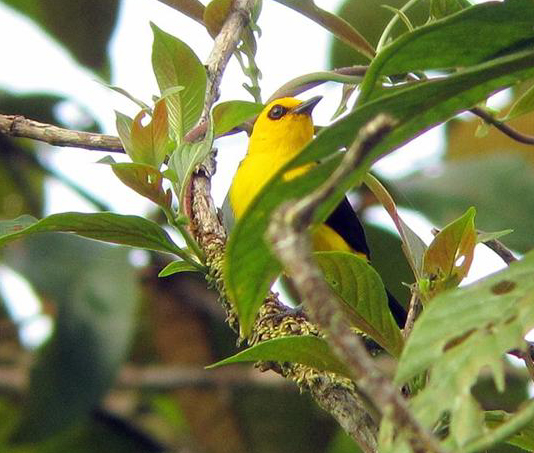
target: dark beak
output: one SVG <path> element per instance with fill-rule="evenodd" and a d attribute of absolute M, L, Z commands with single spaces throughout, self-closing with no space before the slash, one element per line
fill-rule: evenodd
<path fill-rule="evenodd" d="M 296 114 L 300 114 L 311 115 L 312 112 L 314 108 L 322 98 L 322 96 L 316 96 L 304 102 L 303 102 L 299 105 L 293 109 L 292 108 L 291 113 Z"/>

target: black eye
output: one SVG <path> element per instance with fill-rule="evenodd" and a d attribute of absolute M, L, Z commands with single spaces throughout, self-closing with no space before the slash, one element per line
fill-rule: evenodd
<path fill-rule="evenodd" d="M 281 105 L 277 104 L 278 105 L 275 105 L 269 110 L 268 115 L 269 118 L 274 120 L 278 120 L 279 119 L 287 113 L 288 109 Z"/>

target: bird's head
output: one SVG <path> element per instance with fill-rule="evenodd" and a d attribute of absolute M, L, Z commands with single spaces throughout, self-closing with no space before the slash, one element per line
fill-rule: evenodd
<path fill-rule="evenodd" d="M 282 146 L 287 147 L 289 152 L 296 152 L 312 139 L 313 135 L 313 123 L 311 115 L 314 108 L 323 97 L 317 96 L 306 101 L 302 101 L 298 99 L 289 97 L 277 99 L 269 103 L 262 111 L 256 120 L 250 140 L 250 147 L 271 150 L 281 147 Z"/>

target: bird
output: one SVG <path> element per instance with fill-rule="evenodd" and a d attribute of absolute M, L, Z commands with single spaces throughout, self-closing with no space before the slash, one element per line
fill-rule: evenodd
<path fill-rule="evenodd" d="M 250 137 L 246 155 L 240 163 L 231 183 L 228 196 L 229 207 L 235 220 L 241 218 L 249 205 L 255 197 L 278 170 L 294 157 L 313 139 L 314 129 L 312 112 L 323 96 L 316 96 L 304 101 L 291 97 L 278 98 L 268 103 L 259 114 L 254 124 Z M 364 229 L 349 200 L 345 196 L 324 223 L 314 227 L 312 231 L 312 245 L 314 251 L 342 251 L 354 253 L 370 261 L 371 253 L 367 243 Z M 397 323 L 403 328 L 406 318 L 406 313 L 402 305 L 387 290 L 389 307 Z M 307 171 L 313 163 L 290 171 L 284 177 L 293 178 Z"/>

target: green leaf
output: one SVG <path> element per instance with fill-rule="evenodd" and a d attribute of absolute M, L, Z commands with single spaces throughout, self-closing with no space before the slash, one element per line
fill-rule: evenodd
<path fill-rule="evenodd" d="M 512 445 L 514 445 L 527 451 L 534 451 L 534 424 L 531 419 L 530 422 L 523 422 L 521 427 L 510 437 L 506 438 L 506 442 Z M 516 423 L 517 415 L 508 413 L 500 410 L 485 411 L 485 425 L 492 429 L 503 428 L 506 424 Z M 529 410 L 531 417 L 534 417 L 534 406 L 531 402 L 530 406 L 521 411 Z"/>
<path fill-rule="evenodd" d="M 471 3 L 467 0 L 431 0 L 430 7 L 430 14 L 432 18 L 436 19 L 440 19 L 460 11 L 471 6 Z"/>
<path fill-rule="evenodd" d="M 115 111 L 116 119 L 116 129 L 124 149 L 129 156 L 133 153 L 133 147 L 131 139 L 131 131 L 133 124 L 133 119 L 126 115 L 120 112 Z"/>
<path fill-rule="evenodd" d="M 159 272 L 158 277 L 166 277 L 172 275 L 176 273 L 185 272 L 199 272 L 199 268 L 196 267 L 182 260 L 177 260 L 179 261 L 174 261 L 170 263 L 163 269 Z"/>
<path fill-rule="evenodd" d="M 177 141 L 180 142 L 183 137 L 198 121 L 202 112 L 207 82 L 206 70 L 191 48 L 177 38 L 164 32 L 155 25 L 151 24 L 154 35 L 154 39 L 152 51 L 152 64 L 159 88 L 162 93 L 171 88 L 181 86 L 183 90 L 165 97 L 169 118 L 169 123 Z"/>
<path fill-rule="evenodd" d="M 315 252 L 314 256 L 331 288 L 341 301 L 341 306 L 351 325 L 369 335 L 380 345 L 395 357 L 399 357 L 403 344 L 403 340 L 401 332 L 394 319 L 389 308 L 387 295 L 382 281 L 377 272 L 368 264 L 366 260 L 352 253 L 331 251 L 327 252 Z"/>
<path fill-rule="evenodd" d="M 423 263 L 423 272 L 426 277 L 430 279 L 435 293 L 458 285 L 467 274 L 470 268 L 474 255 L 474 250 L 476 243 L 476 233 L 474 221 L 476 210 L 471 206 L 463 216 L 452 222 L 440 231 L 435 237 L 424 254 Z"/>
<path fill-rule="evenodd" d="M 372 163 L 381 156 L 397 148 L 431 127 L 474 105 L 496 90 L 530 77 L 534 74 L 534 50 L 505 56 L 442 78 L 425 81 L 404 88 L 360 106 L 328 128 L 323 129 L 305 149 L 275 175 L 252 202 L 247 211 L 236 225 L 226 248 L 224 277 L 229 297 L 236 306 L 243 332 L 248 333 L 270 285 L 280 271 L 280 266 L 270 251 L 264 239 L 267 226 L 273 210 L 283 202 L 306 195 L 318 187 L 341 162 L 336 150 L 343 146 L 350 145 L 361 127 L 380 113 L 388 114 L 396 120 L 396 128 L 366 156 L 361 165 L 338 187 L 332 197 L 317 210 L 315 221 L 322 222 L 343 197 L 345 192 L 361 180 Z M 281 177 L 287 171 L 316 161 L 322 161 L 304 175 L 287 180 Z"/>
<path fill-rule="evenodd" d="M 168 163 L 170 179 L 174 181 L 179 202 L 182 210 L 186 192 L 189 184 L 190 178 L 194 170 L 204 161 L 211 151 L 213 142 L 214 127 L 212 118 L 210 118 L 208 128 L 206 135 L 202 141 L 193 143 L 185 142 L 180 144 L 174 151 L 170 157 Z"/>
<path fill-rule="evenodd" d="M 122 95 L 127 98 L 140 107 L 140 108 L 149 112 L 152 110 L 149 105 L 137 98 L 131 94 L 126 90 L 118 86 L 112 85 L 107 84 L 103 83 L 103 86 L 112 90 Z"/>
<path fill-rule="evenodd" d="M 460 421 L 467 411 L 472 412 L 471 421 L 477 419 L 480 408 L 473 408 L 474 401 L 470 399 L 470 389 L 476 382 L 481 370 L 489 370 L 493 376 L 497 389 L 504 391 L 504 367 L 503 356 L 508 350 L 525 348 L 524 337 L 534 326 L 534 253 L 529 253 L 521 261 L 515 262 L 502 271 L 469 286 L 445 292 L 437 296 L 426 308 L 416 323 L 401 355 L 395 379 L 396 384 L 401 384 L 426 370 L 429 374 L 427 385 L 411 401 L 412 410 L 421 423 L 427 427 L 433 426 L 445 412 L 450 412 L 453 444 L 453 450 L 463 443 L 478 441 L 470 436 L 466 440 Z M 480 425 L 478 420 L 473 425 Z M 475 426 L 478 433 L 480 426 Z M 439 406 L 434 403 L 440 401 Z"/>
<path fill-rule="evenodd" d="M 477 234 L 477 240 L 476 238 L 477 243 L 483 243 L 498 239 L 502 237 L 512 233 L 514 231 L 511 229 L 506 229 L 508 230 L 504 230 L 495 232 L 484 232 L 478 231 Z"/>
<path fill-rule="evenodd" d="M 313 336 L 289 336 L 268 340 L 257 344 L 235 355 L 211 365 L 207 367 L 208 369 L 241 362 L 272 361 L 297 363 L 309 366 L 320 371 L 328 371 L 349 377 L 349 372 L 345 366 L 332 352 L 328 344 L 324 339 Z"/>
<path fill-rule="evenodd" d="M 172 201 L 172 193 L 169 188 L 165 192 L 162 186 L 163 174 L 157 169 L 150 165 L 138 163 L 111 163 L 112 170 L 117 177 L 126 185 L 141 195 L 149 199 L 163 208 L 167 210 L 171 209 Z"/>
<path fill-rule="evenodd" d="M 150 122 L 144 126 L 142 123 L 147 111 L 142 110 L 134 119 L 131 126 L 130 137 L 130 141 L 131 149 L 124 148 L 134 163 L 138 163 L 150 165 L 157 169 L 159 169 L 165 158 L 169 149 L 169 126 L 167 114 L 166 100 L 159 100 L 156 104 Z"/>
<path fill-rule="evenodd" d="M 260 113 L 263 108 L 263 104 L 244 101 L 228 101 L 216 105 L 213 110 L 213 118 L 215 125 L 214 136 L 220 136 L 230 131 L 244 122 L 251 119 L 256 115 Z"/>
<path fill-rule="evenodd" d="M 211 0 L 204 10 L 203 16 L 203 20 L 206 27 L 211 36 L 214 37 L 218 34 L 224 23 L 226 18 L 230 12 L 232 8 L 233 0 Z"/>
<path fill-rule="evenodd" d="M 391 75 L 423 70 L 465 67 L 483 62 L 502 54 L 528 47 L 529 43 L 534 43 L 534 30 L 531 25 L 534 21 L 534 3 L 530 0 L 508 0 L 504 2 L 489 2 L 473 6 L 458 13 L 405 34 L 384 49 L 373 61 L 362 83 L 358 104 L 367 101 L 380 75 Z"/>
<path fill-rule="evenodd" d="M 25 250 L 31 254 L 27 260 L 41 259 L 38 272 L 47 274 L 46 290 L 47 300 L 57 302 L 57 312 L 54 336 L 39 354 L 31 371 L 28 391 L 19 422 L 10 440 L 17 443 L 39 442 L 86 420 L 112 385 L 115 377 L 126 356 L 136 326 L 137 303 L 139 294 L 135 270 L 128 263 L 128 250 L 73 238 L 40 238 L 40 251 L 32 247 Z M 44 269 L 62 267 L 68 263 L 67 255 L 76 258 L 79 263 L 61 271 Z M 50 280 L 55 278 L 56 282 L 52 285 Z M 47 249 L 49 243 L 54 249 Z"/>
<path fill-rule="evenodd" d="M 29 216 L 24 216 L 9 222 L 21 223 L 28 226 L 22 229 L 0 236 L 0 247 L 12 241 L 32 234 L 44 232 L 60 232 L 71 233 L 88 238 L 101 241 L 125 245 L 175 254 L 183 253 L 181 249 L 173 242 L 168 234 L 157 224 L 141 217 L 111 213 L 86 213 L 69 212 L 65 213 L 54 214 L 29 225 Z"/>
<path fill-rule="evenodd" d="M 530 88 L 521 95 L 514 103 L 505 117 L 501 121 L 508 121 L 528 113 L 532 112 L 534 109 L 534 83 Z"/>
<path fill-rule="evenodd" d="M 200 1 L 196 0 L 158 0 L 161 2 L 177 10 L 200 23 L 203 24 L 203 15 L 205 7 Z"/>
<path fill-rule="evenodd" d="M 41 0 L 37 2 L 32 0 L 3 0 L 4 3 L 16 9 L 34 21 L 65 47 L 78 62 L 96 71 L 102 76 L 109 80 L 108 44 L 114 29 L 119 10 L 119 0 L 80 0 L 75 2 L 68 0 Z"/>
<path fill-rule="evenodd" d="M 361 34 L 348 23 L 340 17 L 330 13 L 316 6 L 313 0 L 275 0 L 278 2 L 302 14 L 320 25 L 332 33 L 338 38 L 371 60 L 375 54 L 374 49 Z"/>
<path fill-rule="evenodd" d="M 370 173 L 365 176 L 363 181 L 387 212 L 393 221 L 402 241 L 402 248 L 417 280 L 422 276 L 423 270 L 423 257 L 427 247 L 420 237 L 404 222 L 400 216 L 396 205 L 392 197 L 381 183 Z"/>

